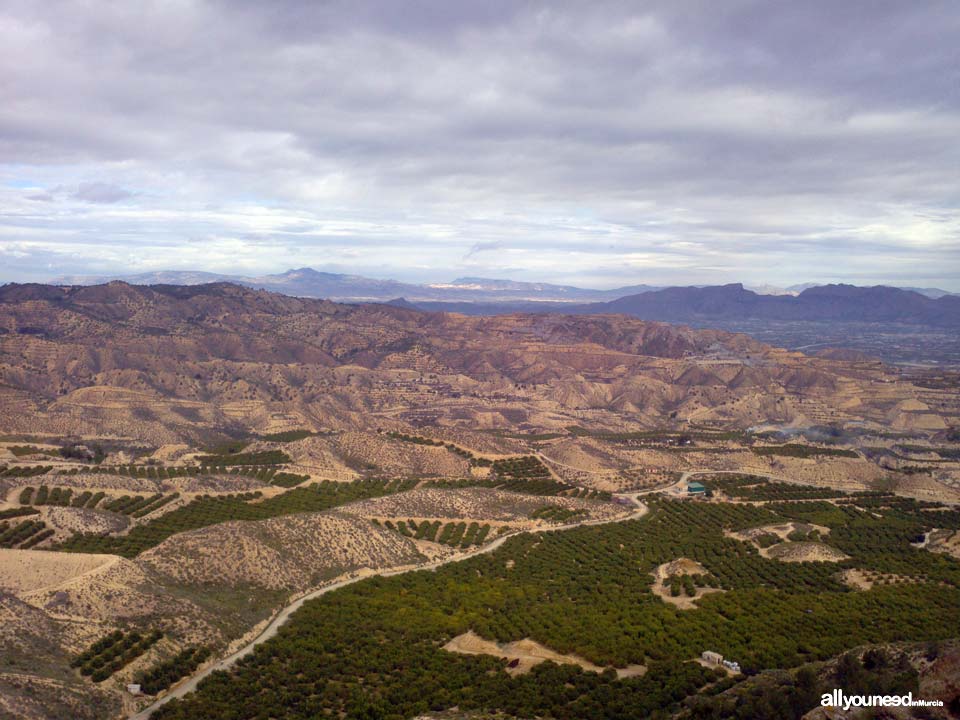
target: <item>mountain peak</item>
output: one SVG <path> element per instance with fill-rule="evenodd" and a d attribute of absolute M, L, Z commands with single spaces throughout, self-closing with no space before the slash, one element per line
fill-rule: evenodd
<path fill-rule="evenodd" d="M 293 278 L 312 278 L 323 277 L 327 278 L 334 277 L 347 277 L 342 275 L 318 271 L 310 267 L 305 266 L 303 267 L 290 269 L 272 277 Z"/>

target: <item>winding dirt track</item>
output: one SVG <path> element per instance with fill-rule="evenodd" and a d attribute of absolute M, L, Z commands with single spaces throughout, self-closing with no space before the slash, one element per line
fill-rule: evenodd
<path fill-rule="evenodd" d="M 256 646 L 274 637 L 280 628 L 305 602 L 370 577 L 379 576 L 388 577 L 419 570 L 433 570 L 446 564 L 458 562 L 497 550 L 510 538 L 527 532 L 538 533 L 563 531 L 585 526 L 599 525 L 636 519 L 644 516 L 648 511 L 648 507 L 631 495 L 623 495 L 636 503 L 636 510 L 628 516 L 612 519 L 587 520 L 535 530 L 520 530 L 505 534 L 479 549 L 431 562 L 391 569 L 361 571 L 351 573 L 341 579 L 303 595 L 279 611 L 267 627 L 247 645 L 219 661 L 207 667 L 176 686 L 165 695 L 144 709 L 131 716 L 129 720 L 146 720 L 156 710 L 171 699 L 181 697 L 194 690 L 201 681 L 214 672 L 228 669 L 239 660 L 253 652 Z"/>

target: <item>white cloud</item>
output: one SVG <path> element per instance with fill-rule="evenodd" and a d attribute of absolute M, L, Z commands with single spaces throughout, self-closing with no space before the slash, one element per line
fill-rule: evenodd
<path fill-rule="evenodd" d="M 28 254 L 0 270 L 0 280 L 57 275 L 66 264 L 100 274 L 144 267 L 269 272 L 304 263 L 442 281 L 464 272 L 611 285 L 643 281 L 790 283 L 823 278 L 917 284 L 923 277 L 960 290 L 956 167 L 960 166 L 960 112 L 950 80 L 956 68 L 960 15 L 934 1 L 880 7 L 868 2 L 816 2 L 774 7 L 766 3 L 650 3 L 639 16 L 634 3 L 512 3 L 396 5 L 392 3 L 224 3 L 200 1 L 136 5 L 21 1 L 0 9 L 0 66 L 11 69 L 0 92 L 0 242 Z"/>

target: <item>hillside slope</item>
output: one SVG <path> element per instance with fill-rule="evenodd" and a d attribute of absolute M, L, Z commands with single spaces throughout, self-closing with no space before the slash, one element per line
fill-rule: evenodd
<path fill-rule="evenodd" d="M 869 422 L 937 430 L 948 424 L 929 404 L 915 402 L 924 393 L 875 363 L 808 357 L 766 346 L 743 335 L 673 326 L 614 315 L 520 315 L 469 317 L 379 305 L 349 305 L 277 295 L 226 284 L 143 287 L 112 283 L 94 287 L 3 286 L 0 296 L 0 432 L 133 436 L 158 444 L 206 438 L 212 432 L 241 433 L 298 427 L 369 430 L 423 426 L 542 431 L 588 422 L 611 428 L 662 427 L 665 418 L 740 428 L 763 422 L 796 423 Z"/>

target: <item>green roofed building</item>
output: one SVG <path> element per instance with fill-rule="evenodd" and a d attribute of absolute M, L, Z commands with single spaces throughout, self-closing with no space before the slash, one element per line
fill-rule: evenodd
<path fill-rule="evenodd" d="M 687 490 L 688 494 L 705 494 L 707 489 L 703 484 L 695 481 L 690 481 L 687 485 Z"/>

